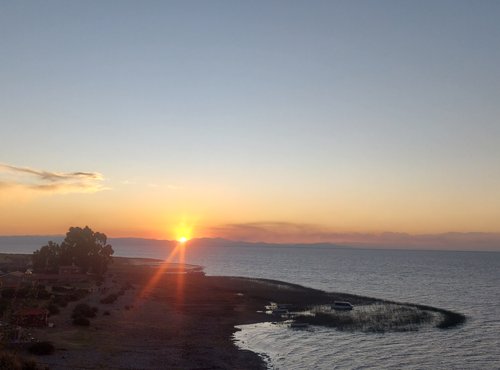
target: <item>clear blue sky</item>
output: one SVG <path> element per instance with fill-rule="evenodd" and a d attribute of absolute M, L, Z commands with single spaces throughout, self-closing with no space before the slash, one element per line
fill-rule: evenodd
<path fill-rule="evenodd" d="M 229 217 L 235 210 L 208 199 L 203 207 L 174 205 L 175 211 L 198 214 L 209 225 L 211 217 L 222 223 L 265 221 L 305 222 L 353 231 L 425 231 L 468 230 L 500 231 L 500 37 L 500 1 L 46 1 L 1 1 L 0 6 L 0 116 L 1 132 L 0 163 L 54 172 L 93 171 L 103 174 L 105 190 L 94 197 L 143 199 L 152 187 L 190 189 L 181 195 L 157 195 L 166 206 L 181 198 L 215 198 L 228 191 L 232 203 L 259 203 L 247 216 Z M 400 222 L 400 210 L 406 209 L 412 216 Z M 133 190 L 123 188 L 127 182 L 136 184 Z M 339 223 L 337 211 L 347 219 Z M 439 220 L 429 217 L 438 210 Z M 385 206 L 388 214 L 376 213 Z"/>

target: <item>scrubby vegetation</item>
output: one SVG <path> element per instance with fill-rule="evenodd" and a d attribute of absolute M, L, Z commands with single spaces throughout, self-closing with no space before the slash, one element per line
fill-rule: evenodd
<path fill-rule="evenodd" d="M 49 303 L 47 307 L 48 310 L 50 315 L 52 316 L 58 314 L 60 311 L 59 307 L 55 304 L 53 303 Z"/>
<path fill-rule="evenodd" d="M 462 324 L 466 321 L 466 317 L 462 314 L 449 311 L 445 310 L 447 311 L 443 313 L 443 317 L 444 316 L 442 320 L 436 327 L 442 329 L 446 329 L 454 327 Z"/>
<path fill-rule="evenodd" d="M 79 326 L 89 326 L 90 324 L 90 322 L 87 318 L 83 317 L 77 317 L 72 320 L 73 324 Z"/>
<path fill-rule="evenodd" d="M 98 307 L 91 307 L 87 304 L 83 303 L 76 305 L 73 311 L 72 316 L 74 325 L 83 326 L 89 326 L 90 324 L 89 318 L 95 317 L 98 311 Z"/>
<path fill-rule="evenodd" d="M 82 317 L 91 318 L 95 317 L 98 311 L 98 307 L 91 307 L 87 304 L 83 303 L 76 305 L 74 309 L 72 314 L 72 318 Z"/>
<path fill-rule="evenodd" d="M 436 326 L 436 327 L 440 329 L 447 329 L 455 327 L 462 324 L 466 322 L 466 316 L 462 314 L 443 309 L 430 306 L 422 305 L 413 305 L 416 307 L 433 312 L 440 313 L 442 318 Z"/>
<path fill-rule="evenodd" d="M 111 304 L 115 302 L 118 298 L 120 296 L 124 295 L 126 290 L 132 288 L 132 285 L 130 284 L 126 284 L 117 292 L 116 293 L 112 293 L 100 300 L 100 303 L 103 304 Z"/>
<path fill-rule="evenodd" d="M 296 317 L 296 321 L 308 323 L 314 325 L 319 325 L 333 327 L 339 330 L 371 332 L 402 331 L 416 330 L 423 324 L 429 324 L 437 319 L 437 315 L 425 310 L 410 306 L 393 304 L 382 304 L 358 306 L 352 311 L 328 311 L 317 309 L 309 315 L 301 315 Z"/>
<path fill-rule="evenodd" d="M 60 307 L 66 307 L 69 302 L 74 302 L 79 300 L 83 298 L 88 295 L 88 291 L 84 289 L 75 289 L 55 286 L 52 290 L 57 293 L 52 296 L 51 304 L 56 305 Z"/>
<path fill-rule="evenodd" d="M 14 288 L 9 287 L 2 289 L 1 293 L 1 297 L 5 299 L 11 299 L 15 297 L 16 295 L 16 289 Z"/>
<path fill-rule="evenodd" d="M 118 296 L 116 293 L 112 293 L 110 294 L 104 298 L 100 300 L 100 303 L 103 304 L 111 304 L 115 302 L 117 300 Z"/>
<path fill-rule="evenodd" d="M 65 295 L 55 295 L 53 299 L 52 298 L 52 303 L 59 306 L 60 307 L 66 307 L 68 303 L 68 302 Z"/>

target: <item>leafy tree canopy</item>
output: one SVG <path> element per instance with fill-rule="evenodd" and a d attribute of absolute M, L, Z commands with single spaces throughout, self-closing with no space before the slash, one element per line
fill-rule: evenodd
<path fill-rule="evenodd" d="M 59 244 L 49 241 L 49 243 L 33 253 L 33 266 L 35 271 L 58 272 L 59 266 L 70 265 L 74 264 L 79 267 L 82 272 L 91 272 L 101 274 L 105 272 L 114 252 L 111 245 L 107 244 L 107 238 L 105 234 L 99 232 L 95 232 L 87 226 L 85 228 L 75 227 L 70 227 L 63 242 Z"/>

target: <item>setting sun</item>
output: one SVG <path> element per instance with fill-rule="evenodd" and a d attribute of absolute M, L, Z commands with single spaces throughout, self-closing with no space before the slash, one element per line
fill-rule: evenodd
<path fill-rule="evenodd" d="M 184 221 L 182 221 L 173 228 L 173 232 L 176 240 L 180 243 L 185 243 L 191 239 L 193 235 L 193 225 Z"/>

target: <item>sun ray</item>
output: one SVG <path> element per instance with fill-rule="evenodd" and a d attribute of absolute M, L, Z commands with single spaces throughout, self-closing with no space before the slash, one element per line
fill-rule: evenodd
<path fill-rule="evenodd" d="M 138 299 L 144 298 L 147 292 L 151 290 L 155 287 L 162 276 L 168 268 L 170 263 L 173 259 L 179 252 L 182 246 L 179 242 L 175 247 L 167 258 L 163 262 L 158 268 L 154 274 L 146 284 L 139 294 Z"/>
<path fill-rule="evenodd" d="M 187 243 L 191 238 L 193 234 L 193 226 L 183 221 L 178 224 L 174 229 L 177 240 L 177 243 L 168 256 L 157 269 L 141 290 L 135 301 L 136 305 L 147 296 L 146 295 L 154 289 L 171 265 L 170 264 L 175 258 L 177 259 L 178 267 L 176 291 L 176 299 L 177 303 L 182 303 L 184 299 L 185 250 Z"/>

